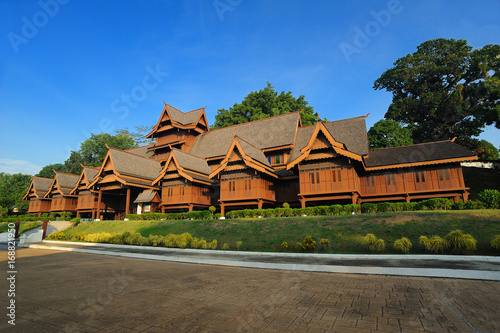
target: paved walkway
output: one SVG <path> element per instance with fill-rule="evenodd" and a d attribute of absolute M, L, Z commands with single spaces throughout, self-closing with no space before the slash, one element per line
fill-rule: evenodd
<path fill-rule="evenodd" d="M 352 255 L 289 253 L 265 253 L 229 251 L 216 251 L 121 245 L 50 241 L 30 245 L 31 248 L 47 249 L 109 255 L 136 258 L 189 263 L 243 267 L 300 271 L 338 273 L 349 273 L 408 276 L 441 277 L 500 281 L 500 257 L 475 256 L 423 255 Z"/>
<path fill-rule="evenodd" d="M 178 263 L 173 262 L 27 248 L 17 250 L 16 303 L 16 331 L 21 332 L 438 332 L 500 332 L 500 282 L 460 279 L 363 275 L 270 270 Z M 0 331 L 10 331 L 5 314 L 0 322 Z M 3 251 L 0 258 L 0 267 L 7 271 L 6 255 Z M 5 294 L 0 299 L 0 308 L 6 309 L 8 300 Z M 6 279 L 1 279 L 2 290 L 7 290 Z"/>

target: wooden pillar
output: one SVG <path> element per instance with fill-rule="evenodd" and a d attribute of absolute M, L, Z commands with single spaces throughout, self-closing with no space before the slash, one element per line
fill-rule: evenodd
<path fill-rule="evenodd" d="M 194 205 L 192 204 L 188 204 L 189 209 L 188 207 L 189 211 L 189 212 L 193 211 Z"/>
<path fill-rule="evenodd" d="M 95 218 L 102 220 L 101 214 L 101 210 L 102 194 L 102 189 L 99 189 L 98 199 L 97 210 L 97 217 Z"/>
<path fill-rule="evenodd" d="M 225 217 L 225 206 L 222 202 L 220 205 L 221 209 L 221 216 L 224 217 Z"/>
<path fill-rule="evenodd" d="M 161 208 L 161 212 L 164 213 L 165 213 L 165 208 L 163 205 Z"/>
<path fill-rule="evenodd" d="M 468 200 L 469 192 L 465 191 L 464 192 L 462 195 L 464 203 L 466 203 Z"/>
<path fill-rule="evenodd" d="M 77 210 L 76 218 L 77 216 L 77 218 L 80 217 L 79 211 Z"/>
<path fill-rule="evenodd" d="M 130 188 L 131 187 L 127 188 L 126 201 L 126 203 L 125 214 L 129 214 L 130 204 Z"/>
<path fill-rule="evenodd" d="M 302 197 L 299 199 L 301 203 L 301 207 L 302 209 L 306 208 L 306 199 L 303 197 Z"/>
<path fill-rule="evenodd" d="M 353 206 L 355 204 L 357 204 L 357 200 L 359 196 L 359 194 L 357 193 L 352 193 L 352 202 Z"/>
<path fill-rule="evenodd" d="M 263 207 L 263 201 L 264 200 L 260 199 L 258 201 L 258 209 L 262 209 Z"/>
<path fill-rule="evenodd" d="M 410 199 L 411 200 L 409 195 L 406 195 L 406 202 L 409 203 L 410 203 Z"/>
<path fill-rule="evenodd" d="M 94 209 L 92 209 L 92 214 L 91 217 L 93 221 L 95 218 L 96 210 Z"/>

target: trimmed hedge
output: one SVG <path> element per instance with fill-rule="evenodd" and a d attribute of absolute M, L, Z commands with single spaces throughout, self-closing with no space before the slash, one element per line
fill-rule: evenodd
<path fill-rule="evenodd" d="M 184 220 L 188 219 L 199 220 L 213 219 L 217 214 L 213 215 L 210 211 L 206 210 L 207 211 L 196 211 L 176 213 L 155 213 L 133 214 L 126 214 L 125 217 L 130 220 Z"/>

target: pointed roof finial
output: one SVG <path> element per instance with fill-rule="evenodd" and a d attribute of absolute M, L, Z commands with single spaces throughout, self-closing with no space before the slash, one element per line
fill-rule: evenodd
<path fill-rule="evenodd" d="M 455 141 L 457 138 L 458 137 L 454 137 L 451 141 L 451 142 L 455 142 Z"/>
<path fill-rule="evenodd" d="M 236 137 L 236 135 L 233 129 L 232 131 L 233 137 Z"/>
<path fill-rule="evenodd" d="M 366 113 L 368 114 L 364 117 L 367 118 L 370 114 L 371 113 Z"/>

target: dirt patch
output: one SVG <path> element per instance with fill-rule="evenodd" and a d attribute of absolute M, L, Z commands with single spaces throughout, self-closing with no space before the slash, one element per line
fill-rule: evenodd
<path fill-rule="evenodd" d="M 373 218 L 369 219 L 369 223 L 386 224 L 391 225 L 400 224 L 404 224 L 404 223 L 412 221 L 419 222 L 430 219 L 429 218 L 429 216 L 423 216 L 419 214 L 406 214 L 398 213 L 400 214 L 396 214 L 389 216 L 378 216 L 374 214 Z"/>

